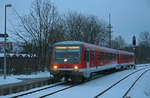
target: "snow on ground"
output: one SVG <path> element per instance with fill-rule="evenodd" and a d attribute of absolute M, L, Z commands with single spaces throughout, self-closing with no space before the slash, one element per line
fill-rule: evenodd
<path fill-rule="evenodd" d="M 49 98 L 94 98 L 94 96 L 95 96 L 108 87 L 119 80 L 120 79 L 130 73 L 134 71 L 135 70 L 127 70 L 119 72 L 118 72 L 104 76 L 101 77 L 95 80 L 93 80 L 81 85 L 67 90 L 63 92 L 61 92 L 51 96 L 46 97 Z M 99 97 L 102 98 L 122 98 L 120 97 L 111 97 L 119 93 L 118 89 L 117 91 L 108 97 Z"/>
<path fill-rule="evenodd" d="M 146 64 L 138 64 L 135 66 L 140 67 L 150 66 L 150 63 Z"/>
<path fill-rule="evenodd" d="M 109 87 L 109 86 L 128 74 L 136 70 L 124 70 L 126 71 L 118 72 L 114 73 L 100 78 L 86 83 L 81 85 L 67 90 L 63 92 L 61 92 L 51 96 L 46 97 L 48 98 L 92 98 L 98 94 L 102 91 L 107 87 Z M 140 80 L 131 93 L 131 98 L 150 98 L 150 72 L 146 74 Z M 138 76 L 139 74 L 138 72 L 137 74 L 132 76 L 128 79 L 123 82 L 124 83 L 119 84 L 118 88 L 116 85 L 114 92 L 107 94 L 107 96 L 100 96 L 99 98 L 121 98 L 122 96 L 120 97 L 120 94 L 123 89 L 126 89 L 127 85 L 129 87 L 128 85 L 135 80 L 136 75 Z M 46 91 L 49 92 L 51 91 Z"/>
<path fill-rule="evenodd" d="M 145 75 L 141 77 L 139 81 L 138 79 L 138 81 L 133 88 L 133 90 L 132 88 L 129 94 L 130 97 L 131 95 L 131 98 L 150 98 L 150 71 L 148 71 L 148 72 L 144 74 Z"/>
<path fill-rule="evenodd" d="M 121 82 L 115 86 L 110 90 L 98 98 L 109 98 L 111 96 L 113 98 L 122 98 L 125 93 L 130 87 L 134 82 L 141 74 L 142 73 L 146 70 L 142 70 L 130 76 L 126 79 Z M 144 98 L 142 97 L 130 97 L 133 98 Z"/>
<path fill-rule="evenodd" d="M 49 77 L 50 75 L 51 74 L 47 71 L 43 72 L 35 73 L 34 74 L 28 75 L 16 75 L 12 77 L 19 78 L 38 78 Z"/>
<path fill-rule="evenodd" d="M 36 88 L 31 89 L 27 91 L 23 91 L 16 94 L 12 94 L 5 96 L 0 96 L 0 98 L 10 98 L 10 97 L 22 94 L 30 92 L 41 89 L 51 86 L 53 86 L 64 82 L 58 82 L 58 83 L 47 85 L 42 87 Z M 32 96 L 32 98 L 37 98 L 39 97 Z M 29 96 L 28 98 L 30 98 Z"/>
<path fill-rule="evenodd" d="M 62 92 L 60 92 L 54 95 L 46 97 L 49 98 L 92 98 L 98 94 L 98 93 L 111 85 L 123 77 L 132 72 L 136 70 L 130 69 L 132 70 L 127 70 L 119 72 L 114 73 L 104 76 L 103 76 L 99 78 L 88 82 L 72 88 L 66 90 Z M 63 85 L 55 88 L 51 88 L 37 93 L 33 95 L 30 95 L 24 96 L 21 98 L 29 98 L 31 97 L 36 98 L 45 94 L 47 94 L 60 88 L 66 87 L 66 85 Z M 7 97 L 11 97 L 9 94 L 8 96 L 4 96 Z M 108 97 L 111 98 L 111 97 L 112 96 Z M 114 94 L 116 94 L 115 92 Z M 106 98 L 105 96 L 104 98 Z"/>
<path fill-rule="evenodd" d="M 20 82 L 22 81 L 17 78 L 38 78 L 49 77 L 50 75 L 51 74 L 47 71 L 45 72 L 40 72 L 35 74 L 35 73 L 31 75 L 11 75 L 6 77 L 6 79 L 3 78 L 3 76 L 0 76 L 0 85 L 14 83 Z"/>
<path fill-rule="evenodd" d="M 96 79 L 72 88 L 66 90 L 53 95 L 46 97 L 49 98 L 92 98 L 111 85 L 128 74 L 134 71 L 136 71 L 132 69 L 128 69 L 130 70 L 126 70 L 118 72 L 113 73 L 105 76 L 101 76 L 100 78 Z M 146 72 L 148 73 L 144 74 L 134 87 L 129 94 L 130 97 L 131 95 L 131 98 L 150 98 L 150 72 Z M 140 74 L 138 72 L 137 74 L 132 76 L 123 82 L 117 87 L 117 85 L 114 89 L 113 92 L 110 93 L 105 96 L 101 96 L 98 98 L 120 98 L 122 97 L 116 95 L 120 95 L 121 90 L 127 87 L 128 85 L 136 79 L 134 78 Z M 30 94 L 26 96 L 20 97 L 23 98 L 27 98 L 31 97 L 36 98 L 45 94 L 47 94 L 63 87 L 66 87 L 66 85 L 62 85 L 54 88 L 47 89 L 43 91 L 35 93 L 34 95 L 30 95 Z M 15 94 L 4 96 L 0 96 L 0 97 L 5 98 L 9 97 L 20 94 L 18 93 L 16 94 Z M 142 66 L 145 66 L 146 68 L 145 64 L 141 65 L 138 65 L 137 69 L 142 68 Z M 31 77 L 33 77 L 32 75 Z M 27 92 L 26 90 L 25 92 Z M 20 93 L 22 93 L 21 91 Z M 116 97 L 113 97 L 114 96 Z"/>
<path fill-rule="evenodd" d="M 4 79 L 1 75 L 0 78 L 0 85 L 8 84 L 13 83 L 21 82 L 22 81 L 17 79 L 13 77 L 8 76 L 10 77 L 7 77 L 7 79 Z"/>

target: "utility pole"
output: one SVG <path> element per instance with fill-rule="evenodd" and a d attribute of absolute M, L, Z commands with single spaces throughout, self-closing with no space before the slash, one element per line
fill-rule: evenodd
<path fill-rule="evenodd" d="M 112 30 L 111 21 L 111 14 L 109 12 L 109 23 L 108 27 L 109 39 L 109 46 L 111 49 L 111 35 L 112 31 L 111 28 Z"/>
<path fill-rule="evenodd" d="M 133 66 L 135 70 L 136 68 L 136 36 L 134 35 L 132 39 L 132 43 L 134 52 L 134 66 Z"/>
<path fill-rule="evenodd" d="M 6 79 L 7 68 L 6 59 L 6 45 L 7 35 L 8 35 L 6 30 L 7 30 L 6 26 L 8 26 L 6 24 L 7 20 L 6 22 L 7 18 L 6 20 L 7 16 L 7 7 L 11 7 L 13 5 L 9 4 L 6 4 L 5 7 L 5 20 L 4 25 L 5 23 L 4 27 L 5 25 L 4 30 L 4 79 Z"/>

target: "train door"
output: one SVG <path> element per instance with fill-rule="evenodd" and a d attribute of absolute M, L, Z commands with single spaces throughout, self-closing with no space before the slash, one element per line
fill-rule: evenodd
<path fill-rule="evenodd" d="M 89 49 L 85 49 L 84 60 L 85 62 L 86 60 L 86 68 L 89 69 L 90 67 L 90 62 L 89 64 L 90 55 L 89 57 L 90 53 L 89 55 Z"/>
<path fill-rule="evenodd" d="M 97 68 L 98 68 L 99 62 L 98 55 L 98 51 L 95 51 L 95 61 L 94 62 L 96 63 L 94 63 L 96 67 Z"/>
<path fill-rule="evenodd" d="M 102 66 L 104 62 L 104 54 L 101 50 L 100 55 L 100 65 Z"/>
<path fill-rule="evenodd" d="M 120 64 L 120 55 L 121 54 L 117 53 L 117 64 Z"/>
<path fill-rule="evenodd" d="M 94 51 L 91 50 L 90 53 L 90 67 L 93 67 L 94 65 Z"/>
<path fill-rule="evenodd" d="M 85 49 L 84 57 L 84 61 L 86 61 L 86 69 L 85 76 L 88 78 L 90 75 L 90 53 L 89 49 Z"/>
<path fill-rule="evenodd" d="M 97 67 L 102 65 L 103 63 L 103 53 L 101 52 L 97 52 L 97 58 L 96 56 L 97 60 Z"/>
<path fill-rule="evenodd" d="M 116 62 L 114 63 L 118 64 L 118 57 L 117 59 L 118 56 L 117 55 L 119 54 L 115 53 L 115 60 Z"/>

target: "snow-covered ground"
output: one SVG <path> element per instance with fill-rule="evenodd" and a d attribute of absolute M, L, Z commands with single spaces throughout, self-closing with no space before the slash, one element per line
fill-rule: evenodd
<path fill-rule="evenodd" d="M 111 85 L 116 82 L 123 77 L 130 73 L 134 71 L 135 70 L 125 70 L 125 71 L 114 73 L 100 78 L 86 83 L 82 85 L 69 89 L 63 92 L 58 93 L 48 97 L 46 98 L 92 98 Z M 143 78 L 145 77 L 147 81 L 143 80 L 137 82 L 139 82 L 136 86 L 137 88 L 133 90 L 135 92 L 133 93 L 130 94 L 131 98 L 150 98 L 150 85 L 149 87 L 150 79 L 150 73 L 148 78 L 148 76 L 144 76 Z M 116 85 L 113 91 L 111 91 L 104 95 L 99 97 L 100 98 L 122 98 L 122 95 L 121 95 L 126 88 L 128 88 L 131 83 L 132 82 L 136 79 L 133 78 L 136 77 L 140 74 L 139 73 L 135 75 L 134 75 L 127 79 L 128 80 L 123 81 L 123 83 L 119 84 L 119 86 Z M 136 91 L 136 89 L 138 91 L 138 95 Z M 51 91 L 46 91 L 49 92 Z M 26 96 L 25 98 L 27 98 Z M 138 96 L 139 95 L 141 96 Z"/>
<path fill-rule="evenodd" d="M 133 69 L 128 69 L 130 70 L 126 70 L 118 72 L 117 72 L 104 76 L 103 76 L 99 78 L 74 87 L 61 92 L 55 94 L 47 97 L 48 98 L 92 98 L 111 85 L 128 74 L 134 72 L 132 71 L 136 71 Z M 131 98 L 150 98 L 150 71 L 145 74 L 140 79 L 134 87 L 129 94 L 130 97 L 131 95 Z M 107 93 L 99 97 L 100 98 L 121 98 L 122 96 L 122 92 L 128 88 L 130 84 L 134 82 L 138 75 L 144 71 L 141 71 L 131 76 L 124 81 L 120 83 L 111 89 L 110 92 Z M 62 85 L 54 88 L 46 89 L 46 90 L 35 93 L 32 95 L 29 94 L 29 95 L 21 97 L 22 98 L 28 98 L 33 97 L 31 98 L 36 98 L 40 96 L 44 95 L 59 89 L 62 88 L 66 87 L 66 85 Z M 5 98 L 12 97 L 12 96 L 27 92 L 29 91 L 24 91 L 26 92 L 22 92 L 15 94 L 13 94 L 5 96 L 0 96 L 0 97 Z M 136 70 L 142 68 L 143 66 L 149 68 L 147 67 L 150 66 L 150 64 L 146 64 L 149 65 L 148 66 L 142 65 L 138 65 L 137 69 Z M 31 77 L 33 77 L 32 74 Z M 35 88 L 38 89 L 40 88 Z M 42 86 L 41 88 L 43 88 Z"/>
<path fill-rule="evenodd" d="M 148 72 L 143 75 L 145 76 L 142 76 L 140 80 L 137 82 L 133 88 L 133 90 L 132 88 L 129 94 L 130 97 L 131 95 L 131 98 L 150 98 L 150 71 L 148 71 Z"/>
<path fill-rule="evenodd" d="M 29 75 L 11 75 L 6 77 L 8 78 L 4 79 L 3 76 L 0 76 L 0 85 L 14 83 L 20 82 L 22 81 L 17 78 L 36 78 L 49 77 L 50 75 L 51 74 L 47 71 L 45 72 L 40 72 L 35 74 Z"/>
<path fill-rule="evenodd" d="M 0 77 L 0 85 L 8 84 L 13 83 L 21 82 L 22 81 L 15 78 L 10 76 L 5 79 L 1 76 Z"/>

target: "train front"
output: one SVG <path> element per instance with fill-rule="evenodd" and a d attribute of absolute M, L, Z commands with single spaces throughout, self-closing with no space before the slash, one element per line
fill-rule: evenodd
<path fill-rule="evenodd" d="M 63 77 L 66 79 L 64 80 L 68 80 L 69 78 L 74 79 L 81 75 L 82 74 L 78 71 L 80 70 L 82 66 L 81 65 L 81 46 L 79 45 L 55 45 L 53 49 L 53 53 L 51 67 L 51 74 L 55 77 L 53 78 L 57 79 L 55 78 L 60 79 Z"/>

